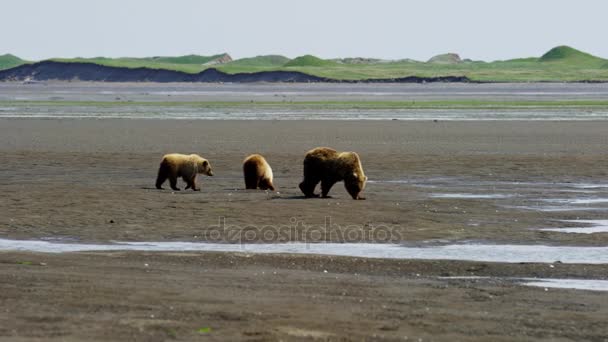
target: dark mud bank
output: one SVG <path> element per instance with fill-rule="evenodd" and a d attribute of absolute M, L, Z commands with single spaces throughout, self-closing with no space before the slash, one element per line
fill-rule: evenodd
<path fill-rule="evenodd" d="M 44 61 L 38 63 L 28 64 L 0 71 L 0 81 L 49 81 L 53 80 L 66 81 L 128 82 L 231 82 L 236 83 L 259 82 L 325 83 L 415 83 L 438 82 L 471 82 L 467 77 L 461 76 L 429 77 L 430 78 L 412 76 L 400 78 L 374 79 L 355 81 L 349 81 L 320 77 L 294 71 L 265 71 L 261 72 L 228 74 L 213 68 L 208 69 L 196 74 L 161 69 L 139 68 L 128 68 L 105 66 L 92 63 L 69 63 L 50 61 Z"/>

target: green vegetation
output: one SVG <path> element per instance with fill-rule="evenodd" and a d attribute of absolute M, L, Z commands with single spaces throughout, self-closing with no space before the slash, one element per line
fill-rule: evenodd
<path fill-rule="evenodd" d="M 13 55 L 9 54 L 3 54 L 5 55 L 0 55 L 0 70 L 5 69 L 12 68 L 26 63 L 27 62 Z"/>
<path fill-rule="evenodd" d="M 277 55 L 265 55 L 255 57 L 238 59 L 226 64 L 215 66 L 224 71 L 231 73 L 248 73 L 260 71 L 273 70 L 278 69 L 291 60 L 285 56 Z"/>
<path fill-rule="evenodd" d="M 240 59 L 232 61 L 223 54 L 211 56 L 203 56 L 193 55 L 176 57 L 126 58 L 89 58 L 55 59 L 64 62 L 86 62 L 118 67 L 134 68 L 141 67 L 175 70 L 190 73 L 197 73 L 212 67 L 228 73 L 237 73 L 282 70 L 297 71 L 313 75 L 335 79 L 352 80 L 397 78 L 412 76 L 427 77 L 450 76 L 465 76 L 474 81 L 499 82 L 532 82 L 599 81 L 608 81 L 608 60 L 565 46 L 561 46 L 552 49 L 539 58 L 535 57 L 489 62 L 462 60 L 455 54 L 448 54 L 436 56 L 428 62 L 420 62 L 411 60 L 381 61 L 376 59 L 358 58 L 327 60 L 309 55 L 301 56 L 291 60 L 283 56 L 271 55 Z M 4 68 L 3 60 L 6 56 L 0 56 L 0 69 Z M 26 63 L 18 59 L 15 63 Z"/>

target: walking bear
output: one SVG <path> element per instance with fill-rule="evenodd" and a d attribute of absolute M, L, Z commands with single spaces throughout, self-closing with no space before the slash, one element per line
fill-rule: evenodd
<path fill-rule="evenodd" d="M 182 177 L 183 180 L 187 185 L 185 189 L 191 188 L 195 191 L 200 191 L 196 184 L 196 178 L 198 173 L 204 174 L 208 176 L 213 176 L 210 164 L 207 160 L 196 154 L 187 155 L 174 153 L 163 156 L 159 169 L 156 184 L 156 189 L 162 189 L 162 185 L 168 177 L 171 189 L 177 191 L 181 190 L 177 186 L 177 181 L 178 177 Z"/>
<path fill-rule="evenodd" d="M 353 152 L 337 152 L 336 150 L 326 147 L 318 147 L 308 152 L 305 157 L 304 162 L 304 178 L 299 187 L 306 197 L 319 197 L 314 192 L 316 185 L 321 181 L 321 196 L 326 198 L 332 186 L 337 182 L 344 181 L 345 187 L 347 191 L 353 199 L 360 200 L 366 199 L 359 194 L 364 190 L 367 179 L 363 171 L 360 159 L 357 153 Z"/>

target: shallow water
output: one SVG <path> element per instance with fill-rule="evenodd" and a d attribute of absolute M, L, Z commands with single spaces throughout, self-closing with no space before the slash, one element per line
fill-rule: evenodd
<path fill-rule="evenodd" d="M 292 119 L 375 120 L 602 120 L 608 119 L 608 111 L 604 108 L 588 108 L 584 110 L 565 107 L 546 109 L 533 104 L 515 109 L 390 109 L 369 110 L 360 108 L 340 109 L 311 107 L 292 110 L 289 105 L 276 109 L 282 103 L 307 101 L 318 102 L 328 101 L 345 102 L 374 101 L 393 101 L 474 100 L 502 101 L 605 100 L 608 89 L 607 84 L 556 84 L 534 83 L 506 84 L 460 84 L 456 83 L 400 84 L 270 84 L 263 83 L 229 84 L 177 83 L 173 84 L 137 83 L 42 82 L 38 84 L 23 84 L 16 82 L 1 82 L 0 87 L 0 101 L 97 101 L 105 103 L 99 106 L 10 105 L 8 110 L 0 111 L 0 117 L 15 118 L 114 118 L 137 119 L 153 118 L 203 120 L 288 120 Z M 228 106 L 230 101 L 263 102 L 272 102 L 279 105 L 256 109 L 246 106 Z M 225 104 L 215 108 L 188 104 L 188 102 L 220 102 Z M 159 103 L 159 106 L 141 106 L 136 102 Z M 166 103 L 178 103 L 173 106 Z"/>
<path fill-rule="evenodd" d="M 583 290 L 600 291 L 608 291 L 608 280 L 570 279 L 558 279 L 542 278 L 538 279 L 534 278 L 526 278 L 522 284 L 528 286 L 550 288 L 573 289 Z"/>
<path fill-rule="evenodd" d="M 457 199 L 500 200 L 499 205 L 504 208 L 519 210 L 546 212 L 590 211 L 608 211 L 608 187 L 607 183 L 565 182 L 516 182 L 468 179 L 452 177 L 448 178 L 437 177 L 425 179 L 411 179 L 375 181 L 380 184 L 393 184 L 416 187 L 427 192 L 429 197 L 448 200 Z M 441 192 L 434 192 L 434 189 L 441 189 Z"/>
<path fill-rule="evenodd" d="M 608 208 L 595 207 L 591 207 L 563 206 L 504 206 L 507 208 L 524 210 L 528 210 L 544 212 L 557 212 L 578 211 L 603 211 L 608 210 Z"/>
<path fill-rule="evenodd" d="M 581 223 L 591 225 L 590 227 L 578 227 L 556 228 L 543 228 L 538 230 L 549 231 L 565 233 L 592 234 L 597 233 L 608 233 L 608 220 L 566 220 L 562 222 Z"/>
<path fill-rule="evenodd" d="M 461 193 L 435 193 L 430 195 L 430 197 L 435 198 L 441 198 L 464 199 L 501 199 L 510 198 L 516 195 L 511 194 L 483 194 Z"/>
<path fill-rule="evenodd" d="M 522 262 L 551 263 L 559 261 L 563 263 L 602 264 L 608 264 L 608 247 L 576 247 L 572 246 L 461 244 L 421 247 L 409 247 L 393 244 L 345 243 L 287 243 L 265 244 L 225 244 L 198 242 L 114 242 L 106 244 L 60 243 L 48 241 L 0 239 L 0 251 L 19 251 L 53 253 L 88 251 L 156 251 L 161 252 L 204 251 L 219 252 L 278 253 L 328 255 L 373 258 L 447 260 L 516 263 Z"/>
<path fill-rule="evenodd" d="M 608 110 L 592 111 L 571 110 L 566 108 L 547 109 L 530 107 L 504 110 L 452 109 L 355 109 L 293 108 L 271 108 L 259 107 L 243 108 L 239 106 L 222 105 L 216 108 L 196 106 L 180 105 L 170 106 L 166 105 L 150 106 L 133 105 L 121 103 L 116 105 L 88 106 L 58 106 L 38 104 L 6 109 L 0 112 L 0 118 L 27 118 L 50 119 L 84 118 L 101 119 L 159 119 L 182 120 L 384 120 L 429 121 L 433 120 L 448 121 L 482 121 L 486 120 L 497 121 L 527 120 L 532 121 L 563 121 L 608 120 Z"/>
<path fill-rule="evenodd" d="M 521 285 L 548 288 L 574 289 L 581 290 L 604 291 L 608 291 L 608 280 L 586 279 L 570 279 L 548 278 L 498 278 L 482 276 L 456 276 L 452 277 L 439 277 L 439 279 L 446 280 L 471 280 L 475 281 L 482 280 L 495 280 L 516 281 L 516 283 Z"/>
<path fill-rule="evenodd" d="M 545 201 L 554 203 L 577 204 L 595 204 L 608 203 L 608 198 L 573 198 L 569 199 L 546 199 Z"/>

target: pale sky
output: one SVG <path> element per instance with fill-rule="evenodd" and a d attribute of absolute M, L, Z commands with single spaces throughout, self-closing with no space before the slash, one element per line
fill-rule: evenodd
<path fill-rule="evenodd" d="M 172 0 L 90 0 L 2 0 L 0 27 L 0 54 L 11 53 L 26 59 L 35 60 L 54 57 L 135 56 L 169 56 L 189 54 L 210 55 L 227 51 L 234 58 L 248 57 L 263 54 L 280 54 L 291 57 L 310 53 L 324 58 L 347 57 L 409 58 L 425 60 L 439 53 L 456 52 L 463 58 L 491 60 L 539 56 L 556 45 L 568 45 L 608 59 L 606 36 L 608 32 L 608 0 L 392 0 L 304 0 L 300 1 L 278 0 Z"/>

